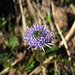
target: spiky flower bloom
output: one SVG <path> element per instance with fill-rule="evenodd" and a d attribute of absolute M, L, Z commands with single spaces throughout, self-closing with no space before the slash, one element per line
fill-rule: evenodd
<path fill-rule="evenodd" d="M 37 25 L 34 24 L 33 26 L 28 29 L 24 38 L 27 42 L 30 47 L 28 48 L 33 47 L 34 47 L 35 51 L 37 48 L 42 48 L 43 50 L 44 51 L 43 45 L 44 46 L 45 45 L 49 47 L 50 47 L 51 44 L 52 46 L 51 42 L 53 41 L 52 32 L 49 31 L 48 28 L 47 29 L 44 25 L 40 25 L 36 24 Z"/>

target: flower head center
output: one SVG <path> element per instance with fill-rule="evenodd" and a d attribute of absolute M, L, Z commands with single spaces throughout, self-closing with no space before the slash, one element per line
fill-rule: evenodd
<path fill-rule="evenodd" d="M 40 37 L 42 33 L 43 32 L 37 30 L 33 32 L 32 36 L 36 38 Z"/>

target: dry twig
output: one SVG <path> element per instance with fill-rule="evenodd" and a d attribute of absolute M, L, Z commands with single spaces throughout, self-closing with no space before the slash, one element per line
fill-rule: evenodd
<path fill-rule="evenodd" d="M 41 74 L 46 75 L 46 69 L 43 65 L 42 69 L 43 67 L 42 72 L 43 73 Z"/>
<path fill-rule="evenodd" d="M 56 60 L 54 63 L 54 75 L 58 75 L 58 65 Z M 55 57 L 56 59 L 56 54 Z"/>
<path fill-rule="evenodd" d="M 39 66 L 33 70 L 29 75 L 33 75 L 35 73 L 39 73 L 41 70 L 40 66 Z M 46 64 L 50 62 L 53 58 L 53 55 L 51 58 L 51 56 L 42 63 L 45 64 Z"/>
<path fill-rule="evenodd" d="M 72 4 L 70 4 L 71 9 L 72 8 L 74 14 L 75 16 L 75 6 Z"/>
<path fill-rule="evenodd" d="M 22 5 L 22 0 L 19 0 L 19 4 L 21 13 L 22 19 L 22 30 L 23 28 L 22 32 L 23 38 L 24 38 L 26 30 L 26 21 L 23 8 Z M 26 45 L 26 41 L 24 41 L 25 46 Z"/>
<path fill-rule="evenodd" d="M 72 37 L 75 32 L 75 20 L 71 28 L 68 33 L 65 37 L 65 41 L 68 42 L 68 40 Z M 62 45 L 63 47 L 63 42 L 62 40 L 59 44 L 59 49 Z"/>
<path fill-rule="evenodd" d="M 37 16 L 36 12 L 37 13 L 33 7 L 30 1 L 31 0 L 27 0 L 28 7 L 30 12 L 33 16 L 36 23 L 37 23 L 37 17 L 36 14 Z"/>
<path fill-rule="evenodd" d="M 39 17 L 39 19 L 40 17 L 43 22 L 43 24 L 46 24 L 44 20 L 44 18 L 40 11 L 37 7 L 35 3 L 33 1 L 33 5 L 34 7 L 37 11 Z M 40 23 L 41 25 L 41 22 Z"/>
<path fill-rule="evenodd" d="M 72 4 L 71 3 L 67 10 L 67 12 L 72 14 L 75 15 L 75 6 Z"/>
<path fill-rule="evenodd" d="M 61 38 L 66 49 L 67 54 L 69 58 L 69 60 L 71 60 L 70 53 L 68 49 L 68 47 L 63 35 L 62 34 L 61 32 L 58 24 L 55 20 L 55 7 L 53 2 L 51 3 L 52 7 L 52 11 L 54 19 L 54 22 L 59 34 Z"/>

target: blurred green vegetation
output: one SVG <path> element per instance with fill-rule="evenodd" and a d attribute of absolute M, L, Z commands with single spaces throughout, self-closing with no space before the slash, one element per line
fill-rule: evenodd
<path fill-rule="evenodd" d="M 21 2 L 24 4 L 22 5 L 24 10 L 25 15 L 26 23 L 27 28 L 31 26 L 33 24 L 39 23 L 42 24 L 47 24 L 47 25 L 50 29 L 51 30 L 50 26 L 50 22 L 53 22 L 54 31 L 53 32 L 54 34 L 55 44 L 49 48 L 45 46 L 44 47 L 45 51 L 44 53 L 41 49 L 35 50 L 33 48 L 27 49 L 29 47 L 26 45 L 24 45 L 23 37 L 22 34 L 23 30 L 22 28 L 23 24 L 21 12 L 19 5 L 19 4 L 18 0 L 17 2 L 13 2 L 13 0 L 10 1 L 8 0 L 8 3 L 6 0 L 4 4 L 3 4 L 4 0 L 3 0 L 2 4 L 0 0 L 0 7 L 1 9 L 0 14 L 1 12 L 0 19 L 0 63 L 1 67 L 0 72 L 5 69 L 9 67 L 9 69 L 13 68 L 17 69 L 16 70 L 21 72 L 22 73 L 27 72 L 28 74 L 32 72 L 37 66 L 43 66 L 47 69 L 46 70 L 47 75 L 54 75 L 55 71 L 55 67 L 54 65 L 56 62 L 56 65 L 58 68 L 57 72 L 58 71 L 56 75 L 74 75 L 75 73 L 75 67 L 74 69 L 75 65 L 74 60 L 75 60 L 74 55 L 72 57 L 71 55 L 72 59 L 71 61 L 68 60 L 68 56 L 67 55 L 66 50 L 63 45 L 59 50 L 59 44 L 61 41 L 60 35 L 58 33 L 57 29 L 56 29 L 52 13 L 51 5 L 49 3 L 49 7 L 48 4 L 47 5 L 46 0 L 32 0 L 32 1 L 30 0 L 31 4 L 33 7 L 32 11 L 30 11 L 29 4 L 28 5 L 27 0 L 24 1 L 26 2 Z M 55 4 L 59 7 L 64 7 L 64 6 L 68 8 L 70 4 L 73 4 L 72 0 L 59 0 L 61 1 L 57 0 L 55 1 L 53 0 Z M 70 26 L 65 26 L 60 30 L 65 36 L 68 32 L 66 31 L 69 31 L 68 27 Z M 51 61 L 46 64 L 43 64 L 44 61 L 50 57 L 54 56 L 52 57 L 54 57 Z M 69 22 L 72 21 L 72 23 L 74 20 L 74 18 L 70 17 L 72 18 L 68 18 Z M 8 75 L 10 71 L 11 70 L 7 70 L 9 71 L 4 72 L 4 75 Z M 48 15 L 48 13 L 45 9 L 49 8 L 47 9 L 49 9 L 50 15 Z M 12 67 L 12 63 L 15 61 L 17 61 L 16 64 L 15 63 Z M 69 47 L 70 51 L 71 50 L 75 49 L 71 47 L 71 48 Z M 18 54 L 23 53 L 21 56 Z M 33 13 L 35 16 L 35 17 L 31 14 Z M 24 51 L 25 53 L 24 57 L 23 58 Z M 34 9 L 35 11 L 37 13 L 34 13 Z M 36 7 L 38 7 L 37 11 L 36 8 Z M 5 7 L 6 7 L 8 8 L 6 9 Z M 73 21 L 71 20 L 71 19 L 73 19 Z M 10 6 L 7 5 L 12 5 Z M 47 14 L 42 14 L 45 13 Z M 42 16 L 43 18 L 40 17 Z M 73 53 L 75 54 L 74 51 Z M 5 5 L 7 6 L 5 6 L 3 5 Z M 59 3 L 60 2 L 62 3 Z M 9 4 L 6 4 L 7 3 Z M 36 5 L 38 6 L 35 6 Z M 8 9 L 9 8 L 11 9 Z M 61 74 L 58 74 L 59 73 Z"/>

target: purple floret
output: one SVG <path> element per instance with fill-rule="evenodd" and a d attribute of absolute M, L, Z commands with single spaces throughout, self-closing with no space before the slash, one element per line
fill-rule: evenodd
<path fill-rule="evenodd" d="M 44 25 L 40 25 L 36 24 L 37 25 L 34 25 L 27 30 L 25 37 L 25 39 L 30 47 L 34 47 L 35 49 L 40 48 L 42 48 L 45 44 L 50 43 L 51 43 L 52 39 L 53 39 L 52 36 L 52 32 L 49 31 L 48 28 L 47 29 Z"/>

